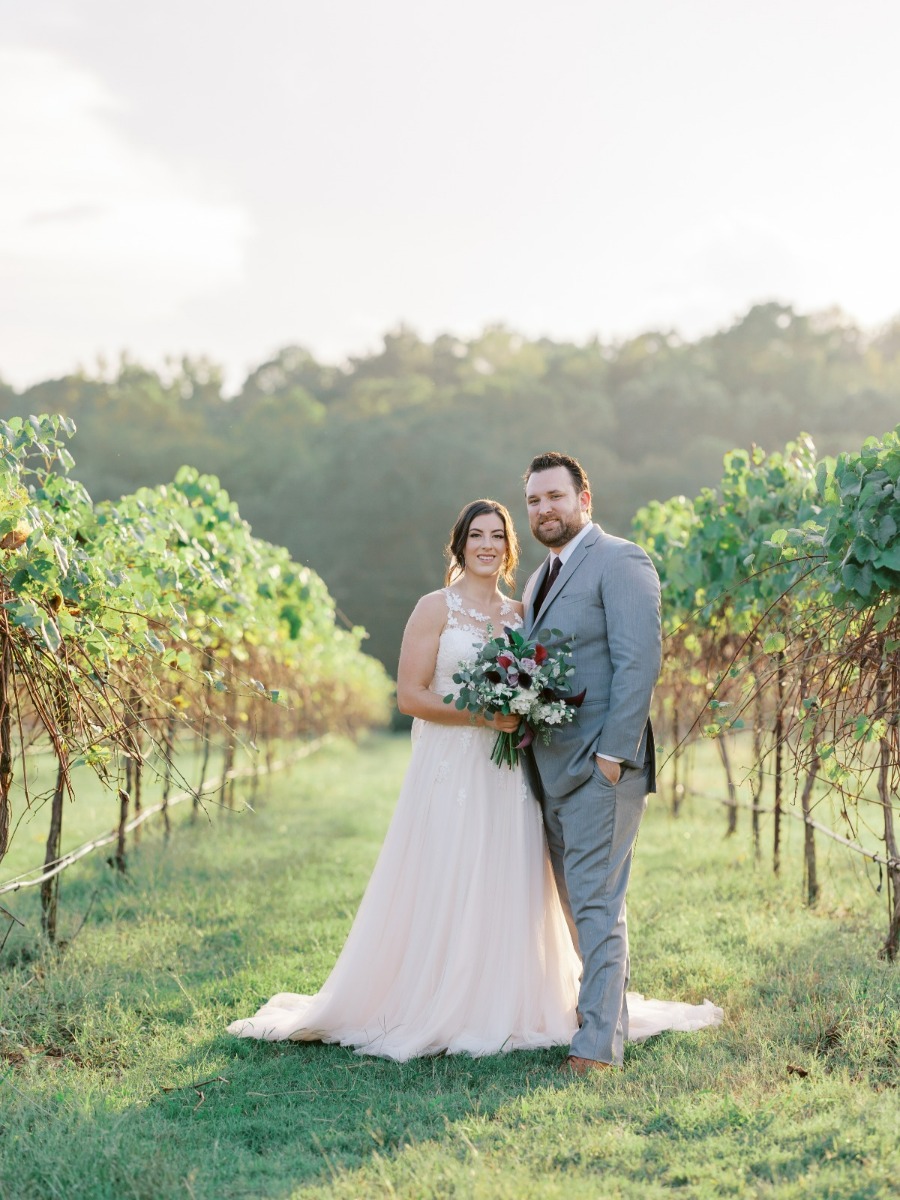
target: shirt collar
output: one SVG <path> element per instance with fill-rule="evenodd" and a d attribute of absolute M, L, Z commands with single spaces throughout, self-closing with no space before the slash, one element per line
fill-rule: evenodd
<path fill-rule="evenodd" d="M 551 550 L 551 567 L 552 567 L 552 557 L 559 557 L 563 567 L 579 544 L 584 538 L 592 527 L 592 522 L 588 521 L 584 525 L 579 533 L 567 543 L 557 552 Z"/>

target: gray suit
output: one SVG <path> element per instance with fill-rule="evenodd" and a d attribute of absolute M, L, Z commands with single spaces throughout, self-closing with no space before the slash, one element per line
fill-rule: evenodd
<path fill-rule="evenodd" d="M 660 589 L 657 574 L 644 550 L 593 525 L 568 559 L 537 614 L 532 602 L 548 569 L 549 558 L 525 585 L 526 630 L 530 636 L 551 626 L 574 638 L 573 692 L 588 691 L 574 723 L 555 730 L 548 746 L 536 739 L 525 766 L 542 806 L 554 871 L 567 919 L 584 966 L 578 1006 L 584 1023 L 572 1040 L 572 1055 L 621 1065 L 628 1020 L 625 993 L 629 972 L 625 900 L 634 843 L 649 791 L 655 791 L 655 755 L 649 708 L 660 665 Z M 622 775 L 617 785 L 611 785 L 595 762 L 597 752 L 622 759 Z"/>

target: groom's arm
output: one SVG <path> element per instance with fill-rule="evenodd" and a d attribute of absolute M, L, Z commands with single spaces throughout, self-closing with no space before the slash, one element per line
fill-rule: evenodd
<path fill-rule="evenodd" d="M 637 757 L 649 716 L 651 700 L 661 663 L 660 590 L 658 575 L 648 555 L 634 543 L 625 542 L 617 548 L 601 578 L 600 587 L 606 616 L 608 645 L 612 671 L 608 713 L 593 753 L 637 763 Z"/>

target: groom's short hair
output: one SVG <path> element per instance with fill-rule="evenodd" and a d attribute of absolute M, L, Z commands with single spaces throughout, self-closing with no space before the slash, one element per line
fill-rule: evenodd
<path fill-rule="evenodd" d="M 577 494 L 584 492 L 590 493 L 591 489 L 588 477 L 578 460 L 571 456 L 555 451 L 539 454 L 533 458 L 524 475 L 524 480 L 526 484 L 532 474 L 560 467 L 564 467 L 570 474 Z"/>

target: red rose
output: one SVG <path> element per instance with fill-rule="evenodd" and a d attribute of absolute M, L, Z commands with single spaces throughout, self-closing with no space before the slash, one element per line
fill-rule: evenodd
<path fill-rule="evenodd" d="M 504 654 L 497 657 L 497 664 L 506 669 L 513 665 L 514 660 L 511 656 Z"/>
<path fill-rule="evenodd" d="M 539 665 L 546 661 L 549 656 L 548 650 L 544 646 L 537 642 L 533 656 L 535 662 Z"/>

